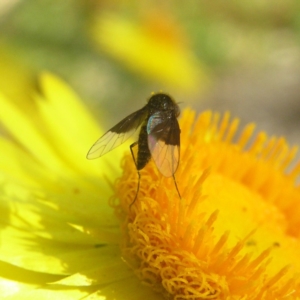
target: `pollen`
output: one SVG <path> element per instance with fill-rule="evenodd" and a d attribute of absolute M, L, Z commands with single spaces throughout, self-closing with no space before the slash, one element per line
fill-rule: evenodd
<path fill-rule="evenodd" d="M 300 281 L 296 275 L 300 270 L 300 243 L 299 239 L 300 213 L 300 192 L 296 184 L 300 169 L 300 164 L 293 163 L 297 148 L 288 146 L 284 138 L 269 137 L 263 131 L 254 136 L 254 123 L 239 131 L 239 120 L 230 118 L 228 113 L 222 116 L 217 113 L 204 112 L 196 120 L 194 111 L 185 110 L 180 121 L 181 137 L 180 163 L 175 176 L 182 199 L 179 198 L 172 178 L 166 178 L 161 175 L 152 160 L 141 172 L 140 190 L 136 202 L 130 206 L 136 192 L 138 176 L 130 155 L 126 155 L 122 161 L 123 175 L 115 182 L 115 194 L 111 202 L 121 223 L 123 238 L 121 247 L 123 258 L 144 284 L 151 287 L 167 299 L 298 299 L 300 295 Z"/>

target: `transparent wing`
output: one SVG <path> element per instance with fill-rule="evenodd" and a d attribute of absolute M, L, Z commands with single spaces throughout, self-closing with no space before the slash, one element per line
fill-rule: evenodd
<path fill-rule="evenodd" d="M 147 111 L 146 107 L 145 107 L 131 114 L 125 118 L 113 127 L 97 140 L 95 144 L 92 146 L 87 155 L 87 159 L 94 159 L 99 157 L 103 155 L 117 147 L 127 140 L 131 136 L 132 136 L 137 129 L 145 119 L 147 115 Z"/>
<path fill-rule="evenodd" d="M 163 115 L 163 113 L 158 112 L 150 117 L 147 125 L 148 139 L 148 146 L 152 157 L 158 169 L 164 177 L 169 177 L 173 176 L 177 169 L 179 164 L 180 154 L 180 130 L 178 122 L 176 117 L 168 118 Z"/>

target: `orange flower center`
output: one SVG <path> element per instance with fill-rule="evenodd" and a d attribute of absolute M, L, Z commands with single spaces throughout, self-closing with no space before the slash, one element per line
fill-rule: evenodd
<path fill-rule="evenodd" d="M 248 145 L 255 126 L 250 125 L 245 128 L 237 141 L 233 142 L 238 125 L 237 119 L 230 122 L 227 113 L 219 123 L 219 115 L 208 112 L 202 114 L 194 124 L 194 113 L 186 109 L 181 119 L 181 158 L 179 168 L 175 175 L 182 198 L 179 198 L 172 178 L 163 178 L 152 161 L 141 172 L 140 188 L 137 201 L 130 207 L 136 193 L 137 181 L 137 174 L 130 156 L 126 156 L 123 162 L 124 174 L 116 184 L 116 195 L 114 199 L 120 199 L 114 206 L 121 220 L 124 233 L 124 242 L 122 249 L 124 257 L 142 281 L 167 297 L 178 299 L 248 299 L 277 299 L 300 296 L 299 281 L 294 274 L 300 271 L 300 259 L 298 254 L 300 249 L 298 228 L 300 221 L 299 189 L 295 187 L 295 180 L 299 172 L 299 167 L 295 167 L 287 176 L 284 172 L 296 153 L 295 149 L 289 149 L 283 139 L 268 138 L 264 133 L 259 133 L 250 146 Z"/>

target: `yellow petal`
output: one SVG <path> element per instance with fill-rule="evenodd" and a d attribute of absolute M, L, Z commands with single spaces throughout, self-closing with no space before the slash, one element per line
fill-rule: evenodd
<path fill-rule="evenodd" d="M 70 286 L 80 286 L 101 285 L 113 283 L 119 281 L 124 280 L 133 276 L 132 271 L 119 256 L 117 257 L 109 256 L 106 260 L 101 263 L 97 265 L 97 267 L 87 269 L 62 279 L 58 281 L 54 282 L 54 284 L 60 284 Z"/>
<path fill-rule="evenodd" d="M 93 297 L 100 297 L 98 299 L 112 299 L 133 300 L 138 300 L 142 299 L 153 300 L 163 300 L 164 298 L 160 295 L 154 292 L 148 287 L 142 284 L 139 280 L 132 276 L 131 278 L 115 282 L 111 284 L 106 287 L 100 289 L 95 293 L 91 295 L 86 299 L 93 299 Z"/>
<path fill-rule="evenodd" d="M 70 289 L 65 288 L 65 289 L 62 288 L 60 289 L 52 287 L 47 286 L 44 288 L 39 288 L 33 289 L 30 291 L 23 292 L 21 293 L 17 293 L 13 296 L 7 297 L 7 299 L 12 300 L 44 300 L 57 299 L 70 300 L 83 299 L 88 295 L 92 292 L 91 291 L 83 289 L 76 288 Z"/>
<path fill-rule="evenodd" d="M 61 278 L 61 276 L 57 276 L 29 271 L 0 261 L 0 292 L 1 298 L 11 296 L 15 294 L 19 295 L 26 292 L 26 291 L 30 291 L 47 282 L 57 280 Z"/>
<path fill-rule="evenodd" d="M 208 80 L 203 67 L 190 50 L 185 47 L 186 44 L 184 40 L 174 41 L 174 36 L 179 39 L 178 35 L 169 32 L 165 35 L 161 36 L 162 28 L 167 19 L 167 13 L 155 12 L 146 24 L 138 24 L 126 19 L 119 15 L 108 13 L 96 17 L 91 27 L 91 36 L 100 47 L 103 50 L 126 65 L 129 69 L 164 85 L 168 85 L 188 91 L 193 91 L 207 85 Z M 176 33 L 175 25 L 173 24 L 167 28 L 173 28 Z M 170 39 L 168 38 L 169 33 L 172 35 Z"/>
<path fill-rule="evenodd" d="M 65 168 L 62 163 L 52 149 L 47 141 L 46 137 L 42 135 L 42 134 L 37 127 L 27 115 L 20 110 L 12 103 L 1 94 L 0 95 L 0 118 L 2 122 L 5 126 L 18 141 L 37 159 L 40 163 L 48 168 L 59 173 L 63 172 Z"/>

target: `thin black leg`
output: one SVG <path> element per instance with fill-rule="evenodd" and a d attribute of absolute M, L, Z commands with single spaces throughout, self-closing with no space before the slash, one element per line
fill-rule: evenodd
<path fill-rule="evenodd" d="M 181 198 L 181 197 L 177 184 L 174 173 L 173 176 L 173 177 L 176 189 L 178 193 L 180 200 Z"/>
<path fill-rule="evenodd" d="M 140 176 L 141 178 L 139 170 L 137 169 L 138 176 L 138 182 L 136 194 L 133 201 L 132 202 L 129 207 L 130 210 L 132 206 L 135 202 L 137 198 L 140 186 Z M 136 142 L 130 145 L 130 149 L 134 162 L 136 166 L 136 169 L 137 167 L 137 162 L 132 149 L 137 145 L 138 145 L 138 142 Z"/>

